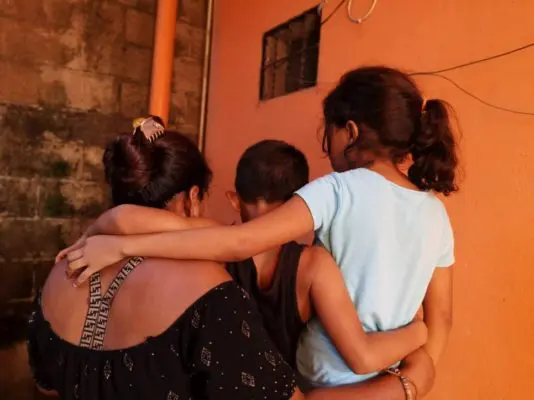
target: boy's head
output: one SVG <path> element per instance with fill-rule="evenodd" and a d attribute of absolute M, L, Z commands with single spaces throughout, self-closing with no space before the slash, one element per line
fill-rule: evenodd
<path fill-rule="evenodd" d="M 227 196 L 233 206 L 240 214 L 243 222 L 250 220 L 278 206 L 291 198 L 294 192 L 309 182 L 309 167 L 305 155 L 295 147 L 285 142 L 277 140 L 263 140 L 249 147 L 240 158 L 237 166 L 235 182 L 235 192 L 227 192 Z"/>

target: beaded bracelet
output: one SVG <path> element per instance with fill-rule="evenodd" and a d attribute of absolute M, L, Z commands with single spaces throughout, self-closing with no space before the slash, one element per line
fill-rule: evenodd
<path fill-rule="evenodd" d="M 417 396 L 417 388 L 415 384 L 408 378 L 401 374 L 400 369 L 396 368 L 388 368 L 385 372 L 391 375 L 398 377 L 403 387 L 406 396 L 406 400 L 416 400 Z"/>

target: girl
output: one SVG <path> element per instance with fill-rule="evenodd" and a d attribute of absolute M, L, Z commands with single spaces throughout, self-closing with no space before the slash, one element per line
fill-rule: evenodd
<path fill-rule="evenodd" d="M 94 237 L 87 239 L 82 249 L 69 253 L 69 268 L 76 270 L 87 267 L 77 281 L 82 282 L 93 273 L 123 257 L 131 255 L 224 261 L 241 260 L 302 236 L 313 229 L 319 242 L 331 252 L 340 268 L 362 324 L 367 331 L 391 330 L 405 325 L 413 319 L 422 301 L 429 337 L 425 348 L 436 364 L 446 343 L 452 320 L 452 272 L 454 240 L 446 209 L 435 193 L 448 195 L 456 191 L 455 174 L 457 165 L 456 146 L 449 124 L 449 118 L 445 104 L 439 100 L 425 101 L 412 80 L 400 71 L 383 67 L 367 67 L 349 71 L 323 102 L 325 128 L 323 146 L 336 172 L 316 180 L 299 190 L 291 200 L 266 215 L 239 226 L 216 227 L 133 237 Z M 352 383 L 369 377 L 356 375 L 347 367 L 318 322 L 311 322 L 301 341 L 297 362 L 302 373 L 317 385 L 328 386 Z M 407 174 L 401 172 L 400 165 L 407 160 L 412 162 Z"/>

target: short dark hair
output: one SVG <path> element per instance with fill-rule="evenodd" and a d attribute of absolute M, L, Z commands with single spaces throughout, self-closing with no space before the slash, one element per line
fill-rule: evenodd
<path fill-rule="evenodd" d="M 207 191 L 211 180 L 212 174 L 203 156 L 195 145 L 185 136 L 177 132 L 166 130 L 163 136 L 150 143 L 138 127 L 134 134 L 130 133 L 121 134 L 106 147 L 103 158 L 106 180 L 111 187 L 112 201 L 114 206 L 122 204 L 131 204 L 159 208 L 164 208 L 169 201 L 177 194 L 188 190 L 197 185 L 201 199 Z"/>
<path fill-rule="evenodd" d="M 249 147 L 242 155 L 237 166 L 235 185 L 236 191 L 243 201 L 247 203 L 253 203 L 260 199 L 264 200 L 269 203 L 285 201 L 292 197 L 293 193 L 309 182 L 309 167 L 305 155 L 295 147 L 283 141 L 277 140 L 263 140 Z"/>

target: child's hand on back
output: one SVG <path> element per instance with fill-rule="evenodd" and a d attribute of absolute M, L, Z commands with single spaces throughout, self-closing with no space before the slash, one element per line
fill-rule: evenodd
<path fill-rule="evenodd" d="M 74 285 L 79 286 L 85 282 L 93 274 L 121 260 L 124 256 L 121 251 L 121 245 L 124 238 L 119 236 L 103 235 L 97 235 L 85 239 L 82 245 L 78 248 L 71 251 L 67 252 L 68 268 L 67 268 L 69 275 L 75 276 L 79 274 L 75 280 Z"/>

